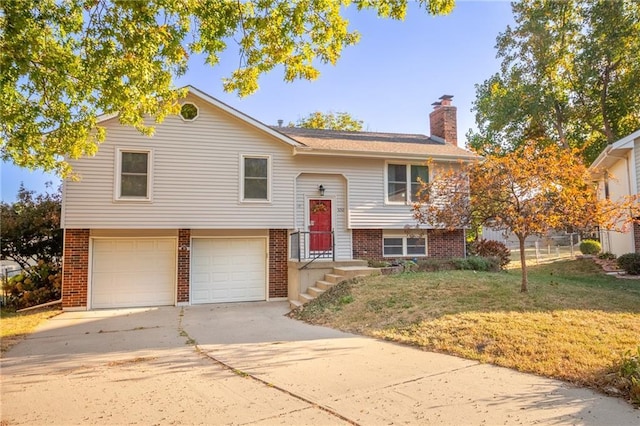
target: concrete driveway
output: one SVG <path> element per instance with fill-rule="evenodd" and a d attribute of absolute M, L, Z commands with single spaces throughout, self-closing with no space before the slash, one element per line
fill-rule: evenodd
<path fill-rule="evenodd" d="M 271 302 L 64 313 L 48 321 L 42 328 L 7 353 L 2 360 L 2 425 L 23 424 L 352 424 L 537 424 L 640 425 L 640 411 L 620 400 L 558 382 L 505 369 L 309 325 L 286 318 L 287 303 Z"/>

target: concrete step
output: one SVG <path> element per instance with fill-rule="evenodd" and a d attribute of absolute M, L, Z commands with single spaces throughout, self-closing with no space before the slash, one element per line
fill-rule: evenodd
<path fill-rule="evenodd" d="M 343 276 L 348 279 L 358 276 L 362 276 L 379 275 L 381 270 L 378 268 L 365 267 L 355 266 L 351 266 L 349 267 L 338 267 L 334 268 L 334 274 Z"/>
<path fill-rule="evenodd" d="M 317 282 L 316 280 L 315 287 L 326 291 L 335 285 L 337 285 L 335 283 L 327 281 L 319 280 Z"/>
<path fill-rule="evenodd" d="M 292 309 L 292 310 L 297 308 L 303 306 L 303 303 L 297 300 L 289 300 L 290 309 Z"/>
<path fill-rule="evenodd" d="M 311 296 L 315 298 L 319 296 L 320 294 L 324 293 L 325 290 L 319 288 L 314 286 L 307 288 L 307 293 Z"/>
<path fill-rule="evenodd" d="M 307 293 L 300 293 L 298 297 L 298 299 L 302 304 L 306 304 L 316 298 L 312 296 Z"/>
<path fill-rule="evenodd" d="M 335 284 L 340 283 L 340 282 L 345 280 L 345 276 L 335 274 L 327 273 L 324 277 L 324 281 Z"/>

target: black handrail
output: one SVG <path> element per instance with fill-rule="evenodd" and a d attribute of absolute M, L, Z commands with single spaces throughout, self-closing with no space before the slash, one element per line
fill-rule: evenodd
<path fill-rule="evenodd" d="M 331 259 L 335 262 L 335 236 L 333 231 L 297 231 L 290 234 L 290 244 L 291 258 L 300 261 L 311 260 L 298 269 L 304 269 L 313 262 L 318 259 Z M 310 242 L 312 236 L 319 236 L 322 235 L 330 235 L 331 241 L 329 248 L 322 250 L 317 250 L 311 251 L 307 242 Z"/>

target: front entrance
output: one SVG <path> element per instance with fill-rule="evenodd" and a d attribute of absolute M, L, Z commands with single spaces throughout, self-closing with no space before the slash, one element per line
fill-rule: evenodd
<path fill-rule="evenodd" d="M 332 205 L 331 200 L 321 200 L 313 199 L 309 201 L 309 226 L 310 236 L 309 249 L 310 253 L 330 252 L 333 246 L 332 241 Z"/>

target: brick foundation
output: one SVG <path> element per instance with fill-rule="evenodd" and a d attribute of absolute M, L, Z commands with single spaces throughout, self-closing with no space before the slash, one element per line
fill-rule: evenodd
<path fill-rule="evenodd" d="M 190 288 L 190 250 L 191 234 L 190 229 L 179 229 L 178 234 L 178 260 L 177 283 L 177 303 L 182 303 L 189 302 Z"/>
<path fill-rule="evenodd" d="M 382 245 L 383 231 L 380 229 L 352 229 L 352 251 L 353 259 L 379 260 L 383 260 Z"/>
<path fill-rule="evenodd" d="M 90 233 L 89 229 L 65 229 L 64 239 L 63 262 L 62 297 L 62 308 L 76 308 L 87 307 L 88 276 L 89 256 L 89 241 Z"/>
<path fill-rule="evenodd" d="M 288 252 L 287 254 L 288 233 L 286 229 L 269 229 L 269 298 L 283 297 L 287 297 L 288 291 Z"/>
<path fill-rule="evenodd" d="M 435 258 L 440 258 L 465 257 L 465 237 L 464 230 L 460 229 L 454 231 L 436 230 L 431 229 L 427 231 L 427 251 L 428 257 Z"/>

